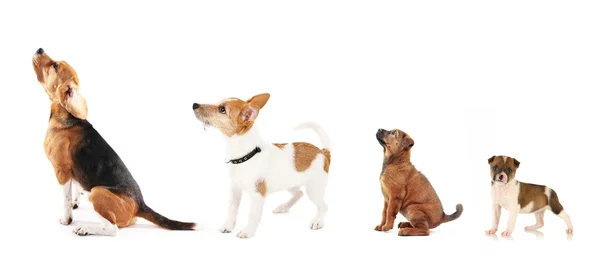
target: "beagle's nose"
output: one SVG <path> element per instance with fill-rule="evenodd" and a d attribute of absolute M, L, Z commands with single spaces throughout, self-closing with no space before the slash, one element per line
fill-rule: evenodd
<path fill-rule="evenodd" d="M 193 109 L 195 110 L 199 108 L 200 108 L 200 104 L 196 103 L 193 103 Z"/>
<path fill-rule="evenodd" d="M 39 48 L 36 52 L 36 54 L 40 55 L 44 53 L 44 50 L 41 48 Z"/>

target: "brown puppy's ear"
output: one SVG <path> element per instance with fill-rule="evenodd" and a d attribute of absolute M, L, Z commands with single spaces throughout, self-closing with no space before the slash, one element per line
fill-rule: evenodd
<path fill-rule="evenodd" d="M 497 156 L 493 156 L 488 159 L 488 164 L 491 164 L 494 160 L 496 157 Z"/>
<path fill-rule="evenodd" d="M 408 148 L 412 148 L 410 147 L 414 146 L 414 140 L 410 137 L 408 135 L 402 140 L 401 144 L 403 148 L 407 149 Z"/>
<path fill-rule="evenodd" d="M 75 117 L 79 119 L 86 119 L 88 111 L 87 108 L 87 104 L 85 98 L 78 92 L 78 88 L 74 81 L 69 81 L 58 87 L 56 91 L 59 99 L 60 104 L 69 112 Z"/>
<path fill-rule="evenodd" d="M 520 164 L 520 162 L 516 159 L 513 158 L 513 161 L 516 168 L 518 168 Z"/>
<path fill-rule="evenodd" d="M 248 103 L 240 112 L 240 120 L 242 123 L 246 123 L 251 122 L 255 120 L 259 112 L 259 108 L 253 105 L 249 104 Z"/>
<path fill-rule="evenodd" d="M 257 106 L 260 109 L 262 109 L 269 99 L 270 98 L 270 94 L 268 93 L 263 93 L 254 96 L 248 100 L 247 99 L 247 103 Z"/>

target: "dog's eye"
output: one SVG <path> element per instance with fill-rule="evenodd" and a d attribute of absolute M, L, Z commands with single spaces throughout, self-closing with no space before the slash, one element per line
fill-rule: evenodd
<path fill-rule="evenodd" d="M 225 114 L 226 112 L 226 111 L 225 107 L 221 105 L 222 106 L 218 106 L 220 107 L 218 108 L 220 113 Z"/>
<path fill-rule="evenodd" d="M 394 129 L 394 132 L 393 130 L 391 134 L 395 136 L 396 135 L 396 131 Z"/>
<path fill-rule="evenodd" d="M 53 69 L 54 67 L 55 71 L 58 71 L 58 63 L 56 62 L 53 63 Z"/>
<path fill-rule="evenodd" d="M 508 174 L 512 173 L 512 169 L 510 168 L 508 169 L 507 170 L 507 174 Z"/>
<path fill-rule="evenodd" d="M 497 165 L 493 167 L 493 170 L 496 171 L 498 167 Z"/>

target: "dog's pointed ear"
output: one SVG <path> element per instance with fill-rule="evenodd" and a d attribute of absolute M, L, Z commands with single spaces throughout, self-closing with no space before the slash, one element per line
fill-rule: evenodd
<path fill-rule="evenodd" d="M 496 157 L 495 155 L 491 157 L 488 159 L 488 164 L 491 164 L 494 160 Z"/>
<path fill-rule="evenodd" d="M 270 94 L 268 93 L 263 93 L 254 96 L 248 100 L 247 99 L 247 103 L 257 106 L 260 109 L 262 109 L 269 99 L 270 98 Z"/>
<path fill-rule="evenodd" d="M 246 123 L 251 122 L 255 120 L 259 113 L 259 109 L 257 106 L 250 104 L 248 104 L 241 110 L 240 115 L 240 120 L 242 123 Z"/>
<path fill-rule="evenodd" d="M 87 104 L 85 98 L 79 93 L 79 89 L 75 81 L 72 80 L 62 84 L 56 91 L 59 101 L 62 106 L 75 117 L 79 119 L 86 119 L 88 113 Z"/>
<path fill-rule="evenodd" d="M 518 168 L 520 166 L 520 162 L 516 159 L 513 158 L 513 161 L 516 168 Z"/>
<path fill-rule="evenodd" d="M 408 149 L 412 148 L 414 145 L 414 141 L 410 136 L 406 135 L 403 139 L 401 143 L 401 144 L 403 148 Z"/>

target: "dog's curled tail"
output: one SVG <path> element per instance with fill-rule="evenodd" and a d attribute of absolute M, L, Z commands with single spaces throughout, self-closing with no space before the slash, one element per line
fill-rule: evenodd
<path fill-rule="evenodd" d="M 320 138 L 321 144 L 323 149 L 325 149 L 330 152 L 331 152 L 331 143 L 329 137 L 326 132 L 325 132 L 321 126 L 314 122 L 305 122 L 301 124 L 297 126 L 296 126 L 295 130 L 310 128 L 314 130 Z"/>
<path fill-rule="evenodd" d="M 194 230 L 196 223 L 184 222 L 172 220 L 156 212 L 147 206 L 146 205 L 142 205 L 136 216 L 141 217 L 163 228 L 171 230 Z"/>
<path fill-rule="evenodd" d="M 453 214 L 449 215 L 447 215 L 444 213 L 442 221 L 442 223 L 444 223 L 452 221 L 460 217 L 463 211 L 463 207 L 462 204 L 457 204 L 456 206 L 456 210 Z"/>

